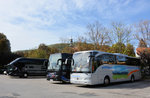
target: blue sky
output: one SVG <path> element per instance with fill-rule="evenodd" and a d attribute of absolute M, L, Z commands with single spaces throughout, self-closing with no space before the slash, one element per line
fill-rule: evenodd
<path fill-rule="evenodd" d="M 109 25 L 112 21 L 119 21 L 123 22 L 127 24 L 133 24 L 140 21 L 141 20 L 145 20 L 150 19 L 150 0 L 0 0 L 0 32 L 2 32 L 7 36 L 11 43 L 11 49 L 12 51 L 29 49 L 37 48 L 40 43 L 44 43 L 48 45 L 51 44 L 59 43 L 61 38 L 65 38 L 67 39 L 71 37 L 71 36 L 75 38 L 76 37 L 85 34 L 86 30 L 86 25 L 89 23 L 93 23 L 94 21 L 98 21 L 101 23 L 105 25 Z"/>

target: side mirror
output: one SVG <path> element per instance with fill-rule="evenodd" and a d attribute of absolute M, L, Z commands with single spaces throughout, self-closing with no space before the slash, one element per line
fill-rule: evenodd
<path fill-rule="evenodd" d="M 67 58 L 65 61 L 65 64 L 67 64 L 68 60 Z"/>
<path fill-rule="evenodd" d="M 71 64 L 71 62 L 74 66 L 74 60 L 72 59 L 66 59 L 65 64 Z"/>
<path fill-rule="evenodd" d="M 58 59 L 57 61 L 57 65 L 59 65 L 59 62 L 62 62 L 62 59 Z"/>

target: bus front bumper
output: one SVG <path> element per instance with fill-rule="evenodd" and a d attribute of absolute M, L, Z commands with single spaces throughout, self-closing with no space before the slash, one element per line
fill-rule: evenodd
<path fill-rule="evenodd" d="M 82 78 L 83 77 L 80 78 L 76 77 L 72 77 L 71 79 L 71 83 L 78 84 L 88 85 L 92 85 L 92 81 L 90 77 L 86 77 Z"/>
<path fill-rule="evenodd" d="M 91 81 L 81 81 L 75 80 L 71 80 L 71 83 L 76 84 L 88 85 L 92 85 Z"/>
<path fill-rule="evenodd" d="M 47 80 L 60 81 L 61 80 L 59 76 L 53 73 L 48 73 L 47 76 Z"/>
<path fill-rule="evenodd" d="M 90 78 L 92 78 L 90 73 L 72 73 L 71 76 L 71 83 L 78 84 L 88 85 L 92 85 L 93 83 L 92 84 L 92 79 Z"/>

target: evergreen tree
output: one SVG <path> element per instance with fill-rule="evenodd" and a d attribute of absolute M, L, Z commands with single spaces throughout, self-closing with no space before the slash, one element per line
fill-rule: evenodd
<path fill-rule="evenodd" d="M 125 54 L 129 56 L 135 56 L 134 48 L 133 45 L 132 45 L 128 43 L 126 46 L 124 53 Z"/>
<path fill-rule="evenodd" d="M 111 48 L 112 51 L 110 52 L 115 53 L 122 53 L 123 54 L 125 50 L 125 46 L 126 47 L 123 43 L 115 43 L 117 44 L 113 44 Z"/>
<path fill-rule="evenodd" d="M 6 36 L 2 33 L 0 33 L 0 54 L 7 54 L 11 53 L 10 43 Z"/>

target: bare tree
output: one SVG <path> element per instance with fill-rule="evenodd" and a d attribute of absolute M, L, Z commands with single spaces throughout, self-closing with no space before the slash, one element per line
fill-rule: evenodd
<path fill-rule="evenodd" d="M 141 39 L 145 41 L 143 42 L 146 42 L 147 46 L 150 47 L 150 20 L 144 20 L 146 21 L 141 21 L 137 24 L 135 25 L 136 29 L 136 35 L 135 33 L 136 39 L 140 41 Z"/>
<path fill-rule="evenodd" d="M 98 47 L 96 46 L 100 45 L 101 46 L 109 43 L 110 42 L 108 37 L 108 33 L 106 29 L 103 25 L 98 22 L 96 22 L 92 24 L 88 24 L 87 26 L 88 32 L 86 33 L 88 38 L 87 39 L 88 41 L 94 44 L 96 50 Z"/>
<path fill-rule="evenodd" d="M 85 43 L 87 42 L 87 38 L 83 36 L 78 36 L 76 42 Z"/>
<path fill-rule="evenodd" d="M 122 43 L 126 44 L 130 42 L 131 40 L 131 35 L 132 33 L 131 26 L 128 26 L 120 22 L 112 22 L 112 27 L 109 34 L 109 38 L 111 39 L 111 43 L 113 44 L 118 43 Z"/>

